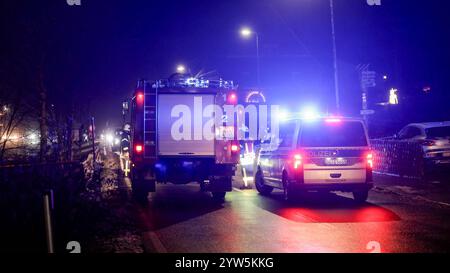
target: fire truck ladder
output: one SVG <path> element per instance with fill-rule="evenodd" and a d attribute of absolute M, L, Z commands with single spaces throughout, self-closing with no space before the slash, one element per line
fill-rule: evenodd
<path fill-rule="evenodd" d="M 157 88 L 153 88 L 145 81 L 144 88 L 145 99 L 144 102 L 144 158 L 157 160 L 157 107 Z"/>

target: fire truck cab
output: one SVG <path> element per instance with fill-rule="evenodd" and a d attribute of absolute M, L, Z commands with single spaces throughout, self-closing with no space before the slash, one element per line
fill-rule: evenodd
<path fill-rule="evenodd" d="M 222 109 L 224 105 L 237 103 L 237 97 L 233 82 L 220 80 L 209 80 L 187 77 L 182 74 L 174 74 L 170 79 L 151 82 L 144 80 L 139 80 L 131 103 L 131 178 L 134 197 L 140 200 L 146 200 L 148 193 L 156 191 L 156 183 L 162 183 L 185 184 L 193 182 L 198 183 L 203 191 L 211 192 L 214 199 L 223 199 L 228 191 L 232 191 L 232 179 L 239 159 L 240 149 L 237 141 L 225 136 L 225 131 L 235 131 L 235 126 L 228 126 L 227 116 L 218 116 L 217 108 Z"/>

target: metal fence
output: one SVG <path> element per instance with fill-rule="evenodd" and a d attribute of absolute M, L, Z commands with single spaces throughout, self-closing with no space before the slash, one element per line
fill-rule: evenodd
<path fill-rule="evenodd" d="M 419 178 L 423 178 L 425 172 L 422 146 L 416 142 L 388 139 L 376 139 L 370 141 L 375 154 L 374 171 L 385 174 L 398 175 L 404 177 Z"/>

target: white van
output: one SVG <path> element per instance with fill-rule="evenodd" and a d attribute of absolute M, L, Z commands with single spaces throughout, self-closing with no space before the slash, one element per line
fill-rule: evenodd
<path fill-rule="evenodd" d="M 373 154 L 370 148 L 367 130 L 362 120 L 349 118 L 336 118 L 332 117 L 312 120 L 294 119 L 281 123 L 279 136 L 265 143 L 261 144 L 256 156 L 255 165 L 255 185 L 260 194 L 270 194 L 275 187 L 283 190 L 285 199 L 297 198 L 296 192 L 303 191 L 337 191 L 352 192 L 355 200 L 359 202 L 365 202 L 368 197 L 368 192 L 373 186 L 372 172 L 373 164 Z"/>

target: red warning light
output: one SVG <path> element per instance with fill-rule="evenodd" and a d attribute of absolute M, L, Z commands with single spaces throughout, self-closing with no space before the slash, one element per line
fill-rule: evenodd
<path fill-rule="evenodd" d="M 144 100 L 144 93 L 142 92 L 138 92 L 136 95 L 136 99 L 138 103 L 139 104 L 143 104 Z"/>
<path fill-rule="evenodd" d="M 234 143 L 231 147 L 231 151 L 234 152 L 238 152 L 239 150 L 239 146 L 235 144 Z"/>
<path fill-rule="evenodd" d="M 236 93 L 232 92 L 234 93 L 230 93 L 228 96 L 228 103 L 232 104 L 236 104 L 237 102 L 237 98 L 238 100 Z"/>
<path fill-rule="evenodd" d="M 143 149 L 143 146 L 139 144 L 137 144 L 136 146 L 135 144 L 135 149 L 136 153 L 142 153 Z"/>

